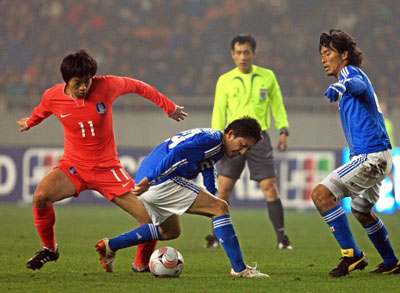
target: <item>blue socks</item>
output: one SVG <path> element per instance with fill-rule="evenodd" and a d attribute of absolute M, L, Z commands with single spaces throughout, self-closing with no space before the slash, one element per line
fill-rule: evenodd
<path fill-rule="evenodd" d="M 393 266 L 397 264 L 398 260 L 393 250 L 388 234 L 388 232 L 383 222 L 378 218 L 377 218 L 375 222 L 364 227 L 367 232 L 370 239 L 382 257 L 384 261 L 384 266 Z"/>
<path fill-rule="evenodd" d="M 356 243 L 350 228 L 349 222 L 344 210 L 340 205 L 337 205 L 322 215 L 322 216 L 329 226 L 335 237 L 342 249 L 342 255 L 347 256 L 345 253 L 350 249 L 354 249 L 354 255 L 348 254 L 349 257 L 353 256 L 358 257 L 362 255 L 361 251 Z"/>
<path fill-rule="evenodd" d="M 244 270 L 246 268 L 237 235 L 236 234 L 231 220 L 230 215 L 222 215 L 224 216 L 217 217 L 213 219 L 213 226 L 216 236 L 219 240 L 223 246 L 230 260 L 232 267 L 235 272 L 239 272 Z"/>
<path fill-rule="evenodd" d="M 149 241 L 162 240 L 161 233 L 160 235 L 159 227 L 153 224 L 147 224 L 142 226 L 141 226 L 136 229 L 126 233 L 120 235 L 109 240 L 109 246 L 111 250 L 116 251 L 119 249 L 128 247 L 144 243 L 144 242 Z"/>

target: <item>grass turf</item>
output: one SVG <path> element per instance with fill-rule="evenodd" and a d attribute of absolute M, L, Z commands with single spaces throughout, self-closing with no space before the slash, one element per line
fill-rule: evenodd
<path fill-rule="evenodd" d="M 277 251 L 276 246 L 276 237 L 265 209 L 232 209 L 232 218 L 241 244 L 244 257 L 247 263 L 257 262 L 260 270 L 269 274 L 271 278 L 263 279 L 249 279 L 231 280 L 229 276 L 230 266 L 229 261 L 223 249 L 203 249 L 205 242 L 204 238 L 211 230 L 211 220 L 200 216 L 186 215 L 182 217 L 182 234 L 178 239 L 159 243 L 157 247 L 169 245 L 176 248 L 182 253 L 185 260 L 185 267 L 180 279 L 156 279 L 150 274 L 134 274 L 129 267 L 137 249 L 131 248 L 118 251 L 114 273 L 105 273 L 100 265 L 94 246 L 98 239 L 115 236 L 123 232 L 131 230 L 137 226 L 136 221 L 124 212 L 113 206 L 56 206 L 56 233 L 61 255 L 58 261 L 46 264 L 40 271 L 32 271 L 25 268 L 26 261 L 42 248 L 34 225 L 31 207 L 2 204 L 0 208 L 0 291 L 27 292 L 185 292 L 347 292 L 393 292 L 398 290 L 399 275 L 380 276 L 368 272 L 382 261 L 364 230 L 350 215 L 349 217 L 355 238 L 368 257 L 370 265 L 363 271 L 356 271 L 343 278 L 336 279 L 329 277 L 328 271 L 338 264 L 340 255 L 339 248 L 329 229 L 317 212 L 286 212 L 286 220 L 287 232 L 293 243 L 294 251 Z M 394 215 L 380 215 L 388 228 L 395 251 L 400 255 L 400 214 Z"/>

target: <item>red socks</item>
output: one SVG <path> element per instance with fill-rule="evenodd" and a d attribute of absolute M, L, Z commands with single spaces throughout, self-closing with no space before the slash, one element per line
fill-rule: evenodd
<path fill-rule="evenodd" d="M 137 251 L 136 258 L 134 263 L 136 267 L 141 268 L 147 268 L 150 260 L 150 257 L 154 250 L 158 242 L 159 241 L 149 241 L 144 243 L 137 246 Z"/>
<path fill-rule="evenodd" d="M 35 224 L 43 244 L 43 246 L 51 250 L 55 249 L 57 245 L 56 243 L 54 230 L 55 218 L 55 214 L 54 209 L 52 204 L 50 207 L 44 208 L 39 208 L 33 207 L 33 212 L 35 220 Z"/>

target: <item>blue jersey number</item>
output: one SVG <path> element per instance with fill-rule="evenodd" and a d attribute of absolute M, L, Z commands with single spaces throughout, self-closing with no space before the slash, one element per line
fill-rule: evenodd
<path fill-rule="evenodd" d="M 169 148 L 171 149 L 175 147 L 182 142 L 202 132 L 201 129 L 191 129 L 193 130 L 184 131 L 170 138 L 171 143 L 169 144 Z"/>

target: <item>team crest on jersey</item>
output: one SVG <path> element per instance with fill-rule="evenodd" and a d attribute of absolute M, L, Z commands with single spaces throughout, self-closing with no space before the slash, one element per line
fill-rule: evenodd
<path fill-rule="evenodd" d="M 76 168 L 72 166 L 72 167 L 69 168 L 69 172 L 73 175 L 77 174 L 77 172 Z"/>
<path fill-rule="evenodd" d="M 98 112 L 100 115 L 104 115 L 106 111 L 106 106 L 104 102 L 99 102 L 96 106 L 96 108 Z"/>
<path fill-rule="evenodd" d="M 265 100 L 266 100 L 268 92 L 268 90 L 266 89 L 260 89 L 260 100 L 264 101 Z"/>

